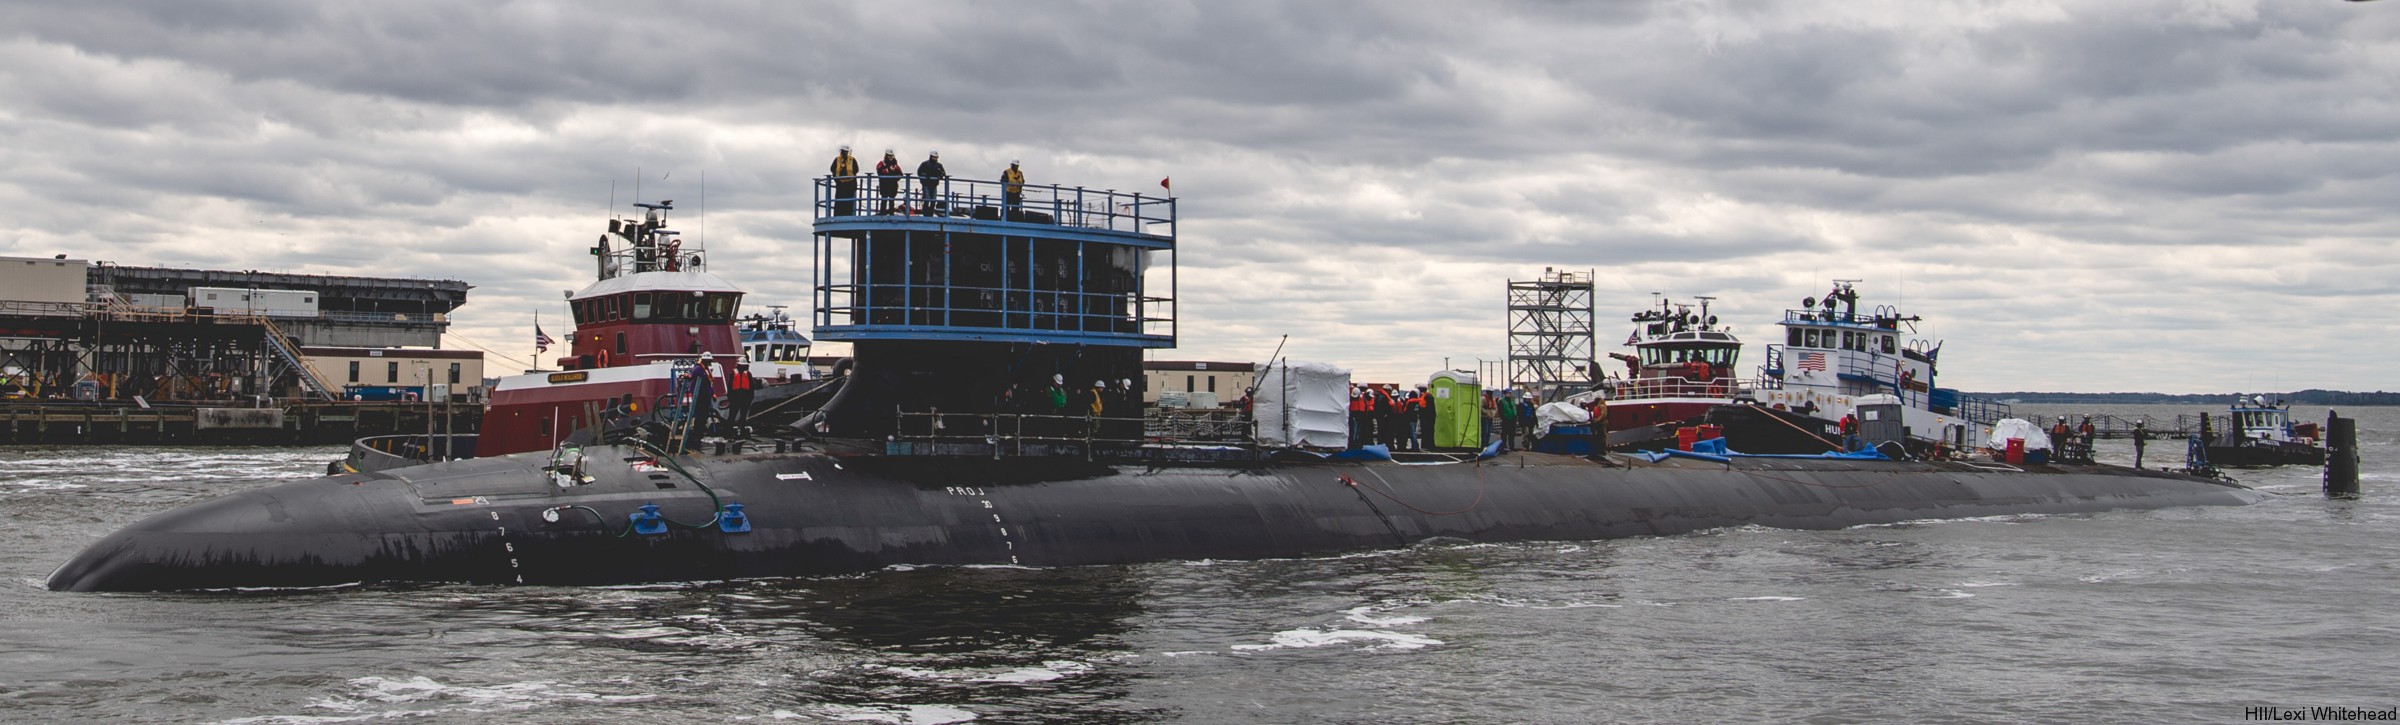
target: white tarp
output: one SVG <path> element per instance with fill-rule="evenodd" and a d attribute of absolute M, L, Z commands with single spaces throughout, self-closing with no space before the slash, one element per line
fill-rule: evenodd
<path fill-rule="evenodd" d="M 2027 451 L 2051 449 L 2051 442 L 2047 434 L 2036 424 L 2022 419 L 2009 418 L 2001 420 L 1994 424 L 1987 446 L 1995 450 L 2006 450 L 2008 439 L 2017 438 L 2025 439 L 2024 447 Z"/>
<path fill-rule="evenodd" d="M 1590 421 L 1590 412 L 1582 407 L 1565 402 L 1552 402 L 1540 405 L 1536 410 L 1537 428 L 1537 436 L 1548 436 L 1553 424 L 1582 424 Z"/>
<path fill-rule="evenodd" d="M 1348 392 L 1350 385 L 1350 370 L 1325 363 L 1277 361 L 1259 365 L 1253 406 L 1261 445 L 1271 446 L 1309 446 L 1344 448 L 1348 446 Z"/>

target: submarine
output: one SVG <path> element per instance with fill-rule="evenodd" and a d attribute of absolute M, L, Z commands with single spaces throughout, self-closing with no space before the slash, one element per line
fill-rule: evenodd
<path fill-rule="evenodd" d="M 578 338 L 612 346 L 608 358 L 661 367 L 637 377 L 667 381 L 657 398 L 567 401 L 486 422 L 510 443 L 478 457 L 381 467 L 253 489 L 159 513 L 101 538 L 52 572 L 47 587 L 69 592 L 273 589 L 399 583 L 588 586 L 852 574 L 899 566 L 1068 566 L 1178 560 L 1300 557 L 1448 542 L 1571 541 L 1666 535 L 1737 526 L 1820 529 L 1931 519 L 2257 503 L 2268 494 L 2220 479 L 2096 464 L 2023 463 L 1861 454 L 1825 456 L 1502 452 L 1495 446 L 1395 455 L 1374 447 L 1325 456 L 1241 425 L 1169 430 L 1119 407 L 1139 407 L 1139 390 L 1106 382 L 1141 380 L 1141 352 L 1175 344 L 1176 199 L 1135 193 L 951 179 L 931 198 L 866 198 L 867 178 L 832 176 L 814 180 L 812 332 L 853 347 L 839 374 L 750 416 L 718 421 L 705 388 L 717 384 L 696 343 L 644 328 L 672 290 L 628 291 L 622 307 L 597 294 L 578 307 Z M 555 373 L 570 381 L 631 376 L 600 367 Z M 621 325 L 633 335 L 586 334 L 585 325 Z M 562 362 L 587 367 L 602 357 L 587 349 Z M 1099 383 L 1067 394 L 1064 381 Z M 698 331 L 683 318 L 660 326 Z"/>

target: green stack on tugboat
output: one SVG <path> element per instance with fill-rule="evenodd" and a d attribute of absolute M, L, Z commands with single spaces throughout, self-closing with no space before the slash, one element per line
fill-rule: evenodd
<path fill-rule="evenodd" d="M 824 177 L 815 184 L 813 331 L 817 339 L 850 342 L 855 352 L 843 375 L 737 427 L 691 415 L 690 387 L 677 382 L 659 406 L 580 416 L 601 424 L 548 432 L 550 448 L 332 476 L 246 491 L 159 514 L 105 537 L 52 573 L 49 588 L 74 592 L 313 587 L 396 582 L 595 585 L 849 574 L 899 565 L 1067 566 L 1172 560 L 1295 557 L 1453 541 L 1583 540 L 1676 534 L 1743 524 L 1816 530 L 1924 519 L 2256 503 L 2265 494 L 2226 481 L 2103 465 L 2007 465 L 1976 461 L 1714 455 L 1580 457 L 1467 451 L 1399 463 L 1382 456 L 1325 456 L 1238 440 L 1176 441 L 1147 436 L 1139 412 L 1140 351 L 1175 344 L 1175 199 L 1045 186 L 947 179 L 889 214 L 855 196 L 864 178 Z M 643 364 L 677 366 L 687 376 L 696 361 L 660 358 Z"/>

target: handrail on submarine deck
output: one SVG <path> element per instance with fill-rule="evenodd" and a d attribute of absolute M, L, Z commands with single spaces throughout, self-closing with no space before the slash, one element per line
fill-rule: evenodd
<path fill-rule="evenodd" d="M 1248 448 L 1256 447 L 1255 422 L 1242 416 L 1167 414 L 1138 417 L 1085 416 L 1002 413 L 948 413 L 932 410 L 919 412 L 899 411 L 893 441 L 912 443 L 992 444 L 995 456 L 1005 449 L 1024 456 L 1027 444 L 1051 444 L 1056 443 L 1131 447 L 1149 444 L 1199 443 Z"/>

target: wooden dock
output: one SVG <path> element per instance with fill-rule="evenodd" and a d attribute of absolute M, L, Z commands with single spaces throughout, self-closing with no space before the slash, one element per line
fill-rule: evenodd
<path fill-rule="evenodd" d="M 0 402 L 0 444 L 94 445 L 99 444 L 159 445 L 311 445 L 344 444 L 364 436 L 428 432 L 473 432 L 480 429 L 481 405 L 390 401 L 271 401 L 263 407 L 249 400 L 145 406 L 136 403 L 11 400 Z"/>

